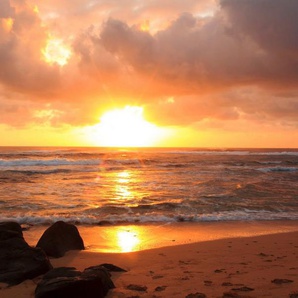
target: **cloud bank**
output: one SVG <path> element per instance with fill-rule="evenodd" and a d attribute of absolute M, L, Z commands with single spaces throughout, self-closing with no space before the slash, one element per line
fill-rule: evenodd
<path fill-rule="evenodd" d="M 100 112 L 109 106 L 130 104 L 143 105 L 151 118 L 160 125 L 186 125 L 200 126 L 213 122 L 246 120 L 252 123 L 278 125 L 286 129 L 297 130 L 298 108 L 298 2 L 294 0 L 240 0 L 134 1 L 130 0 L 96 1 L 59 1 L 39 0 L 34 2 L 22 0 L 2 0 L 0 4 L 0 122 L 12 126 L 20 126 L 44 120 L 58 126 L 66 123 L 79 126 L 97 123 Z M 62 40 L 72 53 L 68 63 L 62 66 L 44 61 L 43 52 L 50 38 Z"/>

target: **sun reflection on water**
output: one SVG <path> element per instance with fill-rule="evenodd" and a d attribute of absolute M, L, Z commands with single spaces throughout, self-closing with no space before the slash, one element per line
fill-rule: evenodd
<path fill-rule="evenodd" d="M 118 182 L 121 183 L 128 183 L 129 181 L 129 179 L 131 176 L 130 172 L 126 171 L 121 171 L 123 172 L 117 173 Z"/>
<path fill-rule="evenodd" d="M 131 175 L 129 171 L 123 171 L 118 173 L 117 172 L 115 179 L 115 189 L 117 196 L 118 200 L 125 200 L 133 197 L 134 194 L 133 193 L 131 190 L 131 185 L 132 179 Z"/>
<path fill-rule="evenodd" d="M 137 250 L 137 247 L 140 243 L 139 235 L 138 235 L 137 231 L 124 230 L 120 230 L 116 232 L 117 242 L 119 248 L 121 252 L 129 252 Z"/>

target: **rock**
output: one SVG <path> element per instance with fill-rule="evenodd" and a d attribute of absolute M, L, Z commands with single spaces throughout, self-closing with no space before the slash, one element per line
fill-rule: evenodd
<path fill-rule="evenodd" d="M 46 255 L 41 248 L 31 248 L 26 242 L 23 237 L 21 226 L 15 222 L 2 222 L 0 225 L 0 281 L 11 285 L 15 285 L 20 283 L 27 279 L 31 279 L 36 277 L 49 271 L 52 267 Z"/>
<path fill-rule="evenodd" d="M 56 268 L 48 272 L 38 284 L 35 291 L 35 298 L 63 298 L 67 297 L 76 298 L 100 298 L 105 297 L 109 290 L 115 287 L 111 279 L 108 271 L 103 266 L 94 266 L 85 269 L 83 272 L 78 271 L 73 267 L 64 267 Z"/>
<path fill-rule="evenodd" d="M 9 239 L 14 238 L 23 238 L 23 235 L 21 226 L 16 222 L 0 222 L 0 241 Z"/>
<path fill-rule="evenodd" d="M 59 268 L 55 268 L 47 272 L 43 277 L 44 280 L 48 280 L 53 279 L 57 277 L 76 277 L 81 275 L 82 273 L 79 271 L 74 267 L 57 267 Z"/>
<path fill-rule="evenodd" d="M 107 269 L 108 271 L 113 272 L 126 272 L 128 271 L 112 264 L 106 263 L 99 265 Z"/>
<path fill-rule="evenodd" d="M 76 226 L 66 223 L 62 221 L 58 221 L 46 230 L 41 237 L 36 246 L 41 248 L 45 251 L 48 256 L 56 257 L 56 258 L 64 256 L 65 253 L 70 250 L 84 250 L 84 244 Z"/>

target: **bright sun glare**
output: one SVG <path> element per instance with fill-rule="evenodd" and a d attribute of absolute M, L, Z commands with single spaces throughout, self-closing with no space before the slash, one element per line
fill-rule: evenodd
<path fill-rule="evenodd" d="M 143 107 L 127 106 L 125 108 L 112 110 L 105 113 L 100 119 L 100 123 L 96 127 L 98 143 L 103 146 L 112 147 L 142 147 L 154 145 L 156 141 L 161 138 L 163 133 L 162 130 L 155 125 L 147 121 L 143 117 Z"/>
<path fill-rule="evenodd" d="M 43 56 L 45 61 L 50 64 L 54 64 L 55 63 L 61 66 L 62 66 L 66 65 L 71 55 L 71 51 L 65 46 L 61 40 L 57 39 L 49 39 L 47 43 L 45 48 L 42 51 Z"/>
<path fill-rule="evenodd" d="M 130 231 L 120 231 L 117 233 L 118 241 L 118 245 L 121 251 L 124 252 L 130 252 L 135 250 L 137 246 L 140 242 L 140 239 L 139 239 L 137 234 Z"/>

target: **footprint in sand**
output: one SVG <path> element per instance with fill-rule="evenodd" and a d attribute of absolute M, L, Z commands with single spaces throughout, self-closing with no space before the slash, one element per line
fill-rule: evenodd
<path fill-rule="evenodd" d="M 135 291 L 144 292 L 148 291 L 147 290 L 147 288 L 148 287 L 139 285 L 131 284 L 127 286 L 127 289 Z"/>
<path fill-rule="evenodd" d="M 217 269 L 213 271 L 216 273 L 220 273 L 225 272 L 225 269 Z"/>
<path fill-rule="evenodd" d="M 162 275 L 156 275 L 152 276 L 152 279 L 159 279 L 165 277 Z"/>
<path fill-rule="evenodd" d="M 159 291 L 157 292 L 163 291 L 168 287 L 166 286 L 159 286 L 155 288 L 155 291 Z"/>
<path fill-rule="evenodd" d="M 236 291 L 245 292 L 254 291 L 254 289 L 246 286 L 242 286 L 244 287 L 236 288 L 232 288 L 232 291 Z"/>
<path fill-rule="evenodd" d="M 209 280 L 205 280 L 204 283 L 205 286 L 212 286 L 213 282 Z"/>
<path fill-rule="evenodd" d="M 294 280 L 284 279 L 275 279 L 271 281 L 271 282 L 275 284 L 279 284 L 292 283 L 293 281 Z"/>

